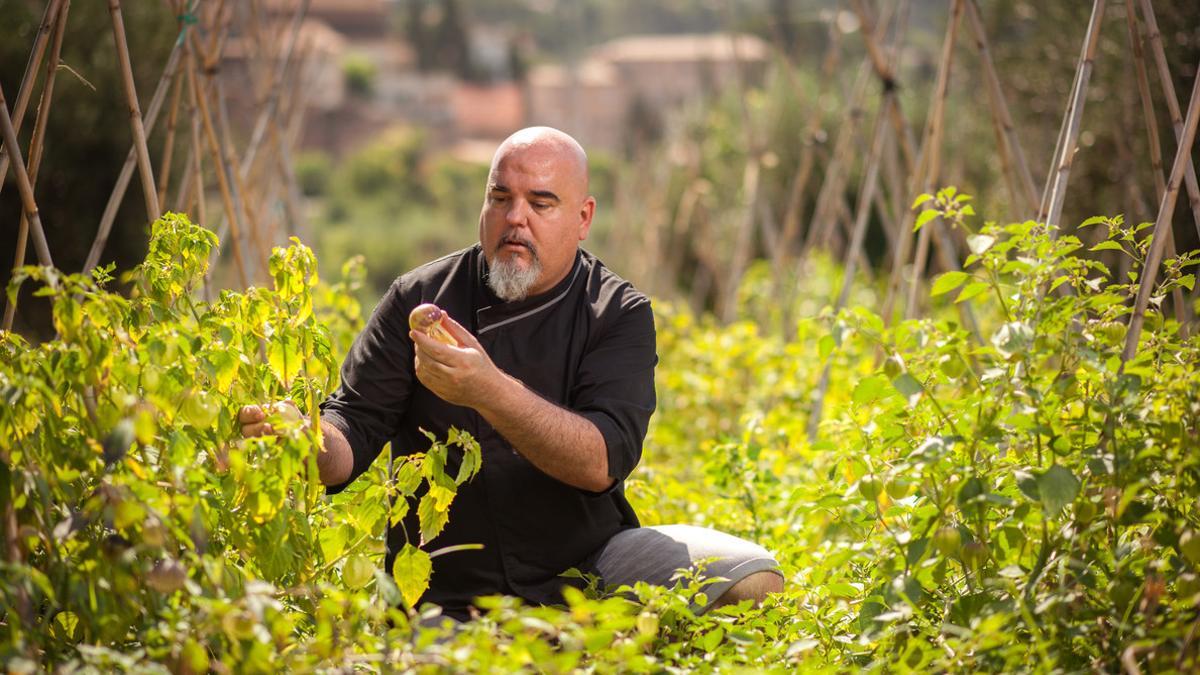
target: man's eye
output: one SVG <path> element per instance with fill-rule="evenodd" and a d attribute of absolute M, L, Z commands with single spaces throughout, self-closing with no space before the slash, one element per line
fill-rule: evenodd
<path fill-rule="evenodd" d="M 507 195 L 498 193 L 490 195 L 490 201 L 494 203 L 502 203 L 507 200 Z"/>
<path fill-rule="evenodd" d="M 549 207 L 551 204 L 544 202 L 533 202 L 532 206 L 536 209 L 541 210 Z"/>

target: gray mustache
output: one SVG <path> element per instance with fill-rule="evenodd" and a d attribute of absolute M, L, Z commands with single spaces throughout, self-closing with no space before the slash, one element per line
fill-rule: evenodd
<path fill-rule="evenodd" d="M 529 249 L 532 254 L 536 255 L 537 251 L 532 241 L 526 239 L 516 235 L 504 235 L 498 244 L 498 248 L 506 244 L 516 244 L 521 245 Z"/>

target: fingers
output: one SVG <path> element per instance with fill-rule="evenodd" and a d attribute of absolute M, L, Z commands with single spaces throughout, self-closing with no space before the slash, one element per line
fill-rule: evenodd
<path fill-rule="evenodd" d="M 442 325 L 458 342 L 462 346 L 474 348 L 479 348 L 479 344 L 473 335 L 447 313 L 442 320 Z"/>
<path fill-rule="evenodd" d="M 238 422 L 243 425 L 259 423 L 266 418 L 266 413 L 260 405 L 246 405 L 239 410 L 238 417 Z"/>
<path fill-rule="evenodd" d="M 241 430 L 242 436 L 246 438 L 252 438 L 273 435 L 274 430 L 271 424 L 264 422 L 242 425 Z"/>

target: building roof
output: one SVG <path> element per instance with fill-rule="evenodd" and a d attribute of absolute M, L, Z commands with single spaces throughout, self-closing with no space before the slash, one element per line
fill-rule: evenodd
<path fill-rule="evenodd" d="M 617 72 L 611 63 L 594 58 L 589 58 L 579 64 L 576 73 L 577 81 L 580 85 L 597 87 L 614 85 L 617 80 Z M 566 67 L 556 64 L 544 64 L 536 66 L 530 70 L 528 77 L 529 82 L 535 86 L 550 87 L 563 87 L 569 84 L 568 72 Z"/>
<path fill-rule="evenodd" d="M 708 34 L 675 34 L 641 35 L 616 39 L 600 45 L 592 52 L 593 56 L 613 63 L 630 61 L 659 62 L 733 61 L 735 57 L 734 46 L 736 40 L 736 59 L 743 61 L 764 61 L 768 56 L 770 49 L 768 44 L 756 36 L 745 34 L 712 33 Z"/>

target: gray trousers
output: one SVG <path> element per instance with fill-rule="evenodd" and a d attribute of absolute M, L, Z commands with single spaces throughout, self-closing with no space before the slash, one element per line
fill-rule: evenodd
<path fill-rule="evenodd" d="M 735 584 L 751 574 L 767 571 L 782 575 L 777 562 L 767 550 L 755 543 L 711 529 L 688 525 L 664 525 L 630 529 L 617 533 L 601 550 L 595 564 L 596 569 L 606 586 L 632 585 L 639 581 L 668 587 L 674 584 L 672 578 L 677 570 L 690 568 L 702 560 L 710 559 L 704 567 L 702 579 L 722 578 L 703 588 L 708 601 L 704 606 L 693 605 L 694 610 L 703 611 Z"/>

